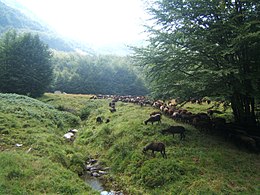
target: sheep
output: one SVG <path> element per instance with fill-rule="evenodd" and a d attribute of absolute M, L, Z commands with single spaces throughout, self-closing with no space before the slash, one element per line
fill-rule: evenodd
<path fill-rule="evenodd" d="M 96 119 L 97 124 L 98 123 L 102 123 L 103 121 L 101 117 L 99 115 Z"/>
<path fill-rule="evenodd" d="M 76 129 L 71 129 L 67 132 L 71 132 L 71 133 L 75 134 L 79 131 Z"/>
<path fill-rule="evenodd" d="M 155 155 L 154 152 L 154 151 L 158 151 L 162 154 L 163 158 L 167 158 L 167 156 L 165 150 L 165 144 L 161 142 L 153 142 L 149 144 L 143 148 L 143 153 L 146 153 L 146 151 L 151 150 L 153 155 Z"/>
<path fill-rule="evenodd" d="M 113 107 L 109 109 L 111 113 L 116 112 L 116 108 L 114 107 Z"/>
<path fill-rule="evenodd" d="M 171 134 L 173 135 L 174 138 L 174 134 L 180 134 L 180 140 L 183 140 L 185 137 L 185 128 L 182 126 L 170 126 L 170 127 L 161 131 L 162 134 L 168 134 L 166 133 Z"/>
<path fill-rule="evenodd" d="M 162 115 L 162 113 L 158 111 L 155 111 L 151 113 L 150 116 L 157 115 L 157 114 Z"/>
<path fill-rule="evenodd" d="M 109 107 L 113 107 L 111 108 L 115 107 L 115 102 L 110 102 L 109 105 Z"/>
<path fill-rule="evenodd" d="M 71 132 L 68 132 L 62 136 L 67 140 L 71 142 L 73 142 L 75 138 L 75 134 Z"/>
<path fill-rule="evenodd" d="M 156 114 L 156 115 L 149 116 L 151 117 L 145 121 L 144 122 L 146 126 L 148 122 L 152 122 L 150 123 L 154 124 L 152 123 L 158 121 L 158 124 L 161 123 L 161 115 L 160 114 Z"/>

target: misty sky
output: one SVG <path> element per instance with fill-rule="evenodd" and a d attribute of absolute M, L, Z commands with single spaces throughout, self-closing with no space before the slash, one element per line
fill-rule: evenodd
<path fill-rule="evenodd" d="M 88 43 L 98 46 L 109 44 L 116 44 L 120 43 L 125 44 L 131 44 L 136 42 L 145 38 L 145 35 L 141 32 L 145 31 L 142 26 L 147 18 L 143 6 L 142 0 L 16 0 L 28 8 L 40 18 L 53 27 L 59 33 L 66 36 L 86 41 Z"/>

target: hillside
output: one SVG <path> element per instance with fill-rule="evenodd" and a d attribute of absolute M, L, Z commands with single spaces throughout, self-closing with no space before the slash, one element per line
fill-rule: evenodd
<path fill-rule="evenodd" d="M 13 94 L 0 94 L 0 130 L 1 134 L 0 143 L 0 164 L 1 168 L 0 173 L 0 194 L 59 194 L 80 194 L 87 193 L 95 194 L 77 175 L 74 170 L 81 161 L 77 162 L 79 154 L 76 149 L 65 143 L 62 136 L 68 129 L 79 125 L 80 119 L 75 115 L 65 112 L 60 112 L 52 106 L 30 98 Z"/>
<path fill-rule="evenodd" d="M 189 125 L 179 124 L 164 115 L 161 124 L 153 124 L 144 125 L 143 121 L 147 119 L 150 113 L 157 110 L 149 106 L 142 107 L 132 103 L 116 102 L 116 112 L 110 113 L 108 104 L 112 99 L 92 99 L 87 95 L 62 95 L 47 94 L 38 101 L 24 96 L 1 94 L 0 98 L 1 122 L 1 157 L 0 165 L 5 168 L 0 170 L 1 194 L 11 194 L 17 192 L 33 194 L 37 193 L 88 194 L 90 189 L 76 174 L 81 175 L 84 171 L 84 164 L 91 158 L 97 159 L 100 165 L 109 168 L 108 174 L 100 178 L 106 189 L 120 190 L 127 194 L 238 194 L 259 194 L 259 166 L 260 160 L 259 155 L 237 147 L 221 138 L 203 133 Z M 142 151 L 143 147 L 153 141 L 160 141 L 166 143 L 166 153 L 168 158 L 164 159 L 159 153 L 155 152 L 154 158 L 149 151 L 144 155 Z M 169 126 L 178 124 L 184 126 L 187 130 L 185 140 L 180 140 L 178 136 L 162 135 L 159 131 Z M 61 136 L 71 128 L 75 128 L 79 130 L 73 143 L 66 142 Z M 97 115 L 104 119 L 110 119 L 110 123 L 96 123 Z M 20 148 L 15 144 L 23 144 Z"/>
<path fill-rule="evenodd" d="M 0 1 L 0 35 L 9 29 L 14 29 L 20 32 L 30 32 L 34 34 L 38 34 L 43 41 L 48 44 L 50 48 L 55 49 L 61 51 L 80 51 L 92 54 L 94 52 L 88 45 L 72 40 L 64 38 L 51 29 L 48 25 L 38 21 L 38 20 L 35 16 L 34 20 L 30 17 L 21 12 L 20 10 L 24 10 L 26 8 L 20 7 L 18 3 L 14 1 L 10 2 L 13 7 L 8 6 L 4 2 L 6 1 Z"/>

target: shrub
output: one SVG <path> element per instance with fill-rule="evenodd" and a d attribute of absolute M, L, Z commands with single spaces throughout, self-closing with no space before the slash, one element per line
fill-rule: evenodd
<path fill-rule="evenodd" d="M 82 109 L 80 113 L 80 116 L 81 120 L 85 120 L 88 119 L 88 118 L 90 114 L 90 109 L 87 107 L 86 107 Z"/>

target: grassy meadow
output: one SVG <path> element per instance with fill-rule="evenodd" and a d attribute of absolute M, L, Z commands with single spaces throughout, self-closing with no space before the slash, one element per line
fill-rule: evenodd
<path fill-rule="evenodd" d="M 1 135 L 0 142 L 0 194 L 100 194 L 92 189 L 77 175 L 84 173 L 84 162 L 89 158 L 96 158 L 105 167 L 110 167 L 109 174 L 104 178 L 107 189 L 121 190 L 126 194 L 136 195 L 185 194 L 260 194 L 260 159 L 259 154 L 251 153 L 243 149 L 239 150 L 236 146 L 219 137 L 202 133 L 190 125 L 177 123 L 164 115 L 161 124 L 156 123 L 147 125 L 143 123 L 155 109 L 149 106 L 142 107 L 131 103 L 116 102 L 117 111 L 112 114 L 109 110 L 109 99 L 90 99 L 91 95 L 47 94 L 37 100 L 22 96 L 11 94 L 0 94 L 0 131 Z M 141 148 L 153 141 L 165 142 L 168 159 L 164 159 L 158 152 L 154 158 L 149 151 L 144 155 Z M 181 141 L 178 136 L 162 135 L 159 131 L 171 125 L 178 125 L 186 127 L 186 139 Z M 71 128 L 75 128 L 79 130 L 73 143 L 68 142 L 61 137 Z M 196 105 L 188 104 L 184 106 L 193 112 L 205 111 L 210 105 Z M 95 119 L 98 115 L 104 120 L 110 119 L 109 123 L 98 124 Z M 23 144 L 19 147 L 15 144 Z"/>

